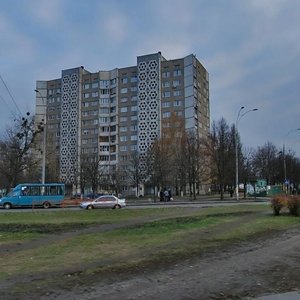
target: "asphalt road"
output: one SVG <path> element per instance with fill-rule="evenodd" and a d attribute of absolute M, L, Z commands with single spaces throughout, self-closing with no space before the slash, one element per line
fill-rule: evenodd
<path fill-rule="evenodd" d="M 242 200 L 238 201 L 234 200 L 224 200 L 220 201 L 216 200 L 211 200 L 191 202 L 186 202 L 188 201 L 182 202 L 177 201 L 175 202 L 163 202 L 149 203 L 145 202 L 139 203 L 128 203 L 125 209 L 137 209 L 160 208 L 164 208 L 185 207 L 189 207 L 202 208 L 222 206 L 246 205 L 258 205 L 256 204 L 264 205 L 268 205 L 269 203 L 267 199 L 258 199 L 254 200 L 245 200 L 247 201 Z M 50 211 L 68 210 L 72 211 L 77 210 L 82 210 L 77 206 L 69 206 L 62 208 L 51 208 L 47 209 L 41 208 L 15 208 L 7 210 L 3 209 L 0 209 L 0 213 L 13 212 L 22 212 L 41 211 L 45 212 Z"/>

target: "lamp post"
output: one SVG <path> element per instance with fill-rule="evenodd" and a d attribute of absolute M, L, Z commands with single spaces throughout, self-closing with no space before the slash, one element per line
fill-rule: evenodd
<path fill-rule="evenodd" d="M 45 99 L 41 93 L 38 89 L 35 89 L 35 92 L 39 94 L 42 99 L 43 103 L 45 107 L 44 116 L 45 116 L 44 119 L 43 137 L 43 141 L 42 156 L 42 184 L 46 183 L 45 182 L 45 178 L 46 160 L 46 131 L 47 127 L 46 123 L 47 115 L 47 107 Z"/>
<path fill-rule="evenodd" d="M 243 116 L 250 112 L 257 111 L 258 109 L 256 108 L 248 110 L 243 113 L 242 112 L 245 107 L 243 106 L 239 109 L 235 125 L 235 158 L 236 176 L 236 199 L 238 202 L 239 198 L 239 169 L 238 150 L 238 126 L 239 122 Z"/>

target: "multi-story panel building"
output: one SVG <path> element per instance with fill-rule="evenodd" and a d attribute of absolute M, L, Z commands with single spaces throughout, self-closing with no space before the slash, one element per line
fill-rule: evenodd
<path fill-rule="evenodd" d="M 183 58 L 172 60 L 167 60 L 159 53 L 137 57 L 137 65 L 129 67 L 91 73 L 82 67 L 62 71 L 62 78 L 46 81 L 36 81 L 36 116 L 38 120 L 44 119 L 46 124 L 47 144 L 46 151 L 48 160 L 51 152 L 55 153 L 55 161 L 58 162 L 60 179 L 67 184 L 74 185 L 81 181 L 81 164 L 100 161 L 102 174 L 108 173 L 111 168 L 121 168 L 126 169 L 130 156 L 134 153 L 139 153 L 142 159 L 155 139 L 161 137 L 163 121 L 174 115 L 182 117 L 186 130 L 194 130 L 200 138 L 208 135 L 210 124 L 209 85 L 208 73 L 194 55 L 189 55 Z M 130 184 L 122 177 L 124 192 L 131 193 Z M 51 178 L 49 173 L 46 178 Z"/>

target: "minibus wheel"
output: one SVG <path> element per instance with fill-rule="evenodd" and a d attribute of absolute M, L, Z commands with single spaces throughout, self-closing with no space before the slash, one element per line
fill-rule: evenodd
<path fill-rule="evenodd" d="M 6 203 L 3 205 L 4 209 L 11 209 L 12 206 L 11 203 Z"/>
<path fill-rule="evenodd" d="M 50 208 L 50 203 L 48 202 L 44 202 L 43 204 L 43 208 L 47 209 Z"/>

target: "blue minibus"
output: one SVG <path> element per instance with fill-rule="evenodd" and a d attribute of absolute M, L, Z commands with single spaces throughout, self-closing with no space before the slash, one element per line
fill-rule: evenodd
<path fill-rule="evenodd" d="M 2 198 L 0 200 L 0 207 L 3 207 L 5 209 L 9 209 L 15 207 L 29 207 L 40 206 L 45 208 L 49 208 L 52 206 L 60 206 L 65 196 L 65 185 L 61 183 L 48 183 L 44 184 L 36 183 L 24 183 L 16 186 L 12 191 Z"/>

